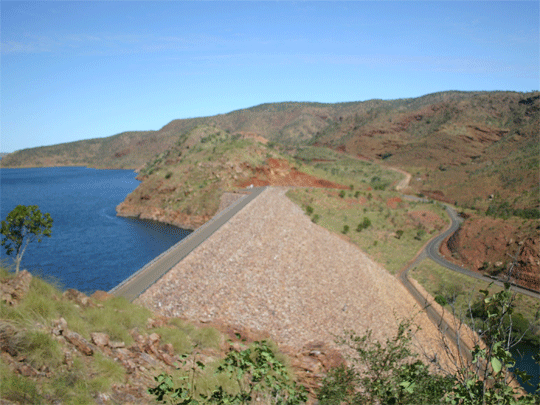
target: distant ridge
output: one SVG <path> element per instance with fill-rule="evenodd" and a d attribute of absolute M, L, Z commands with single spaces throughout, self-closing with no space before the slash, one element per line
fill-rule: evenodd
<path fill-rule="evenodd" d="M 1 167 L 32 167 L 78 165 L 102 168 L 141 169 L 147 163 L 179 142 L 181 137 L 202 126 L 218 129 L 232 135 L 260 137 L 288 148 L 310 145 L 321 146 L 404 168 L 414 174 L 412 186 L 417 190 L 446 201 L 474 205 L 476 199 L 499 193 L 504 200 L 516 195 L 518 207 L 537 206 L 538 185 L 536 180 L 539 163 L 540 91 L 525 93 L 505 91 L 483 92 L 445 91 L 413 98 L 335 103 L 297 102 L 267 103 L 215 116 L 173 120 L 158 131 L 126 132 L 112 136 L 14 152 L 0 161 Z"/>

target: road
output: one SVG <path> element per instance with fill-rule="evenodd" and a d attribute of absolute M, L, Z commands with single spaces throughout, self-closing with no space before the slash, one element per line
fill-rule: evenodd
<path fill-rule="evenodd" d="M 238 200 L 230 206 L 216 215 L 209 221 L 185 238 L 153 260 L 120 284 L 108 292 L 116 296 L 121 296 L 131 301 L 135 299 L 164 275 L 231 218 L 266 189 L 266 187 L 256 187 L 249 189 L 243 190 L 247 195 Z"/>
<path fill-rule="evenodd" d="M 439 253 L 441 243 L 448 237 L 459 229 L 462 220 L 454 209 L 445 203 L 445 208 L 451 222 L 444 232 L 430 240 L 426 246 L 418 253 L 413 261 L 400 271 L 398 277 L 401 282 L 424 310 L 434 324 L 455 343 L 461 341 L 461 349 L 467 349 L 462 352 L 470 361 L 472 348 L 465 345 L 452 326 L 448 324 L 440 314 L 430 305 L 426 299 L 416 288 L 410 281 L 408 277 L 408 272 L 419 265 L 422 260 L 428 258 L 434 261 L 438 264 L 453 271 L 490 283 L 492 282 L 500 286 L 504 285 L 503 283 L 469 270 L 465 269 L 446 260 Z M 540 300 L 540 293 L 520 287 L 515 285 L 511 285 L 511 290 L 530 296 Z M 413 196 L 403 195 L 404 199 L 423 202 L 430 202 L 427 199 Z M 406 184 L 400 182 L 400 189 L 406 188 Z M 410 175 L 404 180 L 406 181 L 410 180 Z"/>

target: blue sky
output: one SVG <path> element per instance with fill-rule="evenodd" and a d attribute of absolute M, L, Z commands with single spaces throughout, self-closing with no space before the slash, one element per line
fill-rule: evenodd
<path fill-rule="evenodd" d="M 539 2 L 459 1 L 431 2 L 367 2 L 209 2 L 151 1 L 127 2 L 1 1 L 1 86 L 0 151 L 9 152 L 25 148 L 106 136 L 130 130 L 157 130 L 174 119 L 213 115 L 268 102 L 291 101 L 341 102 L 414 97 L 443 90 L 501 90 L 530 91 L 539 89 Z"/>

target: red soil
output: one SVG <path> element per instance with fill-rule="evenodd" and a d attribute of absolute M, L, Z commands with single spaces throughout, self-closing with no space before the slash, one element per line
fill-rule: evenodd
<path fill-rule="evenodd" d="M 252 172 L 252 176 L 247 179 L 240 182 L 239 187 L 247 187 L 251 185 L 256 186 L 287 186 L 310 187 L 348 189 L 349 187 L 312 176 L 299 171 L 294 167 L 290 166 L 287 160 L 268 158 L 265 166 L 259 166 L 255 168 L 251 168 Z"/>

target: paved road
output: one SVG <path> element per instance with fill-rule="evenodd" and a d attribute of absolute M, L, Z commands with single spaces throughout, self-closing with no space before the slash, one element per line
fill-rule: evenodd
<path fill-rule="evenodd" d="M 418 258 L 415 262 L 402 272 L 399 276 L 407 276 L 408 271 L 418 265 L 421 260 L 426 257 L 434 261 L 438 264 L 451 270 L 479 280 L 498 285 L 502 287 L 505 286 L 503 282 L 467 269 L 459 266 L 446 260 L 439 253 L 441 243 L 450 235 L 457 231 L 462 221 L 463 221 L 452 207 L 445 204 L 446 211 L 451 220 L 451 225 L 446 231 L 431 240 L 422 253 L 422 259 Z M 535 291 L 512 284 L 511 290 L 540 300 L 540 292 Z M 404 196 L 406 199 L 424 202 L 428 202 L 429 200 L 417 197 L 409 196 Z"/>
<path fill-rule="evenodd" d="M 226 209 L 220 212 L 209 221 L 185 238 L 153 260 L 120 284 L 108 292 L 132 301 L 136 298 L 157 281 L 218 229 L 250 202 L 264 191 L 267 187 L 256 187 L 254 188 L 245 190 L 247 195 L 238 200 Z"/>

